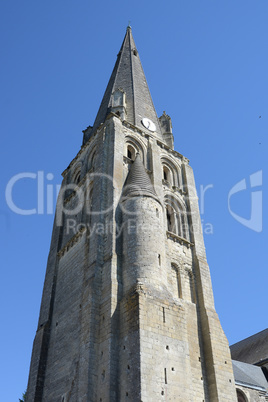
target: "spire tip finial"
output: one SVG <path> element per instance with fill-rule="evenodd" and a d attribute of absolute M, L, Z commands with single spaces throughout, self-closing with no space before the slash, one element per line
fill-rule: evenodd
<path fill-rule="evenodd" d="M 131 22 L 129 19 L 128 23 L 127 30 L 130 29 L 131 31 L 132 28 L 130 24 Z"/>

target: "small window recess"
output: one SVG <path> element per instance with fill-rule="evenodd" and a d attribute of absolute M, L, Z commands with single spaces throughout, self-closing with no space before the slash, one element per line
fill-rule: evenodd
<path fill-rule="evenodd" d="M 167 227 L 167 229 L 168 231 L 176 234 L 176 223 L 175 212 L 173 208 L 169 205 L 167 205 L 166 208 Z"/>
<path fill-rule="evenodd" d="M 242 391 L 238 389 L 236 389 L 237 397 L 238 402 L 247 402 L 248 400 Z"/>
<path fill-rule="evenodd" d="M 167 322 L 166 321 L 165 312 L 165 307 L 162 307 L 163 317 L 163 323 Z"/>
<path fill-rule="evenodd" d="M 127 157 L 132 160 L 136 159 L 135 158 L 135 149 L 130 145 L 128 145 L 127 150 Z"/>
<path fill-rule="evenodd" d="M 171 178 L 170 174 L 170 170 L 165 166 L 163 168 L 163 175 L 164 181 L 168 182 L 169 184 L 170 182 L 170 176 Z"/>
<path fill-rule="evenodd" d="M 165 380 L 165 384 L 167 384 L 167 371 L 165 367 L 164 372 Z"/>

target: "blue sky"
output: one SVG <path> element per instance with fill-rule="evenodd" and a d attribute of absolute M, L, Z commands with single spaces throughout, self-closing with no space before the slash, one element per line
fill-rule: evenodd
<path fill-rule="evenodd" d="M 17 401 L 26 388 L 32 345 L 36 329 L 54 214 L 47 213 L 24 216 L 12 212 L 5 201 L 5 191 L 7 184 L 14 175 L 24 172 L 33 173 L 44 172 L 44 194 L 61 182 L 61 173 L 80 149 L 83 129 L 93 122 L 123 39 L 129 20 L 158 115 L 165 110 L 172 118 L 176 150 L 188 157 L 194 170 L 198 193 L 202 201 L 202 189 L 206 188 L 201 216 L 204 228 L 208 262 L 210 266 L 217 312 L 230 344 L 240 340 L 267 327 L 266 301 L 268 273 L 265 254 L 267 245 L 267 218 L 265 204 L 266 191 L 268 108 L 267 0 L 248 1 L 244 0 L 183 0 L 146 2 L 141 0 L 104 2 L 59 0 L 42 2 L 37 0 L 9 1 L 0 3 L 1 56 L 0 93 L 2 145 L 0 225 L 2 253 L 1 288 L 0 297 L 2 331 L 0 335 L 1 359 L 1 400 L 8 402 Z M 23 179 L 14 186 L 13 200 L 21 208 L 35 208 L 37 201 L 36 179 Z M 230 206 L 233 216 L 228 209 L 228 196 L 233 186 L 245 179 L 246 189 L 231 195 Z M 260 181 L 251 189 L 250 176 L 257 172 L 261 172 L 257 176 Z M 259 202 L 263 194 L 263 210 Z M 53 174 L 53 180 L 47 178 L 48 173 Z"/>

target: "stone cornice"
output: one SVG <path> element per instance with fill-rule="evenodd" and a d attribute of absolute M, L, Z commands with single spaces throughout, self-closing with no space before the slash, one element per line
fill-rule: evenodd
<path fill-rule="evenodd" d="M 188 249 L 189 248 L 194 246 L 194 243 L 191 242 L 184 238 L 173 233 L 169 231 L 166 231 L 167 237 L 169 239 L 171 239 L 176 242 L 181 244 L 182 245 L 186 245 Z"/>
<path fill-rule="evenodd" d="M 170 185 L 172 184 L 168 181 L 164 179 L 162 179 L 162 183 L 164 187 L 166 187 L 171 191 L 177 193 L 179 193 L 181 195 L 187 195 L 187 191 L 185 191 L 181 188 L 176 186 Z"/>
<path fill-rule="evenodd" d="M 170 148 L 163 142 L 157 139 L 157 145 L 164 149 L 174 156 L 182 160 L 183 163 L 189 164 L 189 159 L 188 159 L 178 152 Z"/>

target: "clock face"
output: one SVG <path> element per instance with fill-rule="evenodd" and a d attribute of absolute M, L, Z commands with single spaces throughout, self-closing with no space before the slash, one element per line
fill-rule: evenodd
<path fill-rule="evenodd" d="M 147 118 L 143 118 L 142 121 L 141 121 L 144 126 L 144 127 L 153 132 L 156 130 L 156 126 L 155 125 L 151 120 Z"/>

